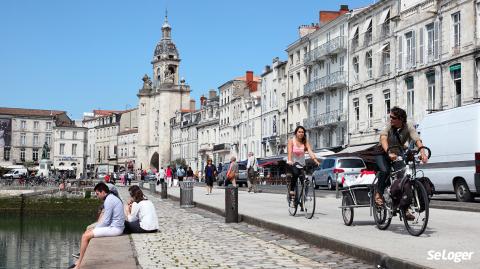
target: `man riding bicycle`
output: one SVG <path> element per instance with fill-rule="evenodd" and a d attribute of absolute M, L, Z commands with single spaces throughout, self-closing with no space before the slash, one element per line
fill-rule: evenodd
<path fill-rule="evenodd" d="M 407 116 L 406 111 L 398 107 L 393 107 L 390 112 L 390 122 L 380 134 L 380 141 L 379 146 L 381 147 L 382 153 L 375 156 L 376 162 L 379 172 L 377 186 L 377 191 L 375 194 L 375 203 L 379 206 L 383 205 L 383 194 L 386 187 L 387 181 L 391 171 L 391 162 L 397 159 L 397 154 L 400 152 L 387 152 L 389 147 L 398 146 L 404 148 L 407 141 L 414 141 L 418 148 L 423 147 L 422 142 L 416 130 L 411 123 L 407 123 Z M 427 163 L 428 158 L 422 148 L 420 158 L 423 163 Z M 414 219 L 414 216 L 407 211 L 405 215 L 408 221 Z"/>
<path fill-rule="evenodd" d="M 289 192 L 292 199 L 295 194 L 295 188 L 298 177 L 302 174 L 302 170 L 298 168 L 293 164 L 297 163 L 304 167 L 305 165 L 305 152 L 308 152 L 309 156 L 314 160 L 317 165 L 321 164 L 320 163 L 313 152 L 310 145 L 307 140 L 305 132 L 305 128 L 301 126 L 297 126 L 294 132 L 294 137 L 288 141 L 287 151 L 288 155 L 287 164 L 290 164 L 292 176 L 290 178 Z"/>

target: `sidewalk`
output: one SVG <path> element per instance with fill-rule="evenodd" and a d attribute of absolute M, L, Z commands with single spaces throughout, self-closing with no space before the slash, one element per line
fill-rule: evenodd
<path fill-rule="evenodd" d="M 288 233 L 295 233 L 294 229 L 300 233 L 311 234 L 311 242 L 317 241 L 327 247 L 342 248 L 349 254 L 358 254 L 367 260 L 377 258 L 379 253 L 401 262 L 392 264 L 408 268 L 408 264 L 401 264 L 402 260 L 424 267 L 437 268 L 477 268 L 480 261 L 480 230 L 478 226 L 480 222 L 480 213 L 436 209 L 430 209 L 430 216 L 427 229 L 424 234 L 419 237 L 412 236 L 407 232 L 403 223 L 395 216 L 388 230 L 382 232 L 376 228 L 367 208 L 356 209 L 353 226 L 344 226 L 339 206 L 342 201 L 329 197 L 317 197 L 317 203 L 315 215 L 311 220 L 304 218 L 303 213 L 299 212 L 295 217 L 289 216 L 284 194 L 257 193 L 253 194 L 239 190 L 239 214 L 243 215 L 244 219 L 255 224 L 270 226 Z M 212 195 L 205 195 L 205 188 L 194 187 L 194 201 L 200 206 L 204 205 L 215 211 L 223 211 L 225 204 L 224 189 L 214 189 Z M 454 261 L 454 252 L 474 252 L 470 260 Z M 168 188 L 168 194 L 179 198 L 179 188 Z M 435 261 L 433 255 L 438 252 L 439 257 Z M 369 252 L 373 255 L 368 257 Z M 157 190 L 161 191 L 158 185 Z"/>

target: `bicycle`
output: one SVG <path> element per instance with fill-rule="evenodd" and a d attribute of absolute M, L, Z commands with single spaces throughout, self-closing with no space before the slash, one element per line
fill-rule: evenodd
<path fill-rule="evenodd" d="M 405 151 L 399 146 L 388 147 L 387 153 L 394 148 L 399 148 L 401 153 L 392 164 L 392 170 L 388 178 L 390 184 L 385 190 L 383 194 L 384 201 L 382 205 L 377 205 L 373 199 L 371 199 L 374 219 L 377 226 L 380 230 L 386 230 L 389 226 L 393 217 L 399 214 L 400 220 L 403 220 L 405 226 L 408 232 L 414 236 L 419 236 L 424 232 L 427 226 L 429 218 L 429 199 L 426 190 L 424 186 L 417 176 L 417 172 L 416 165 L 420 163 L 418 156 L 421 149 L 425 149 L 428 153 L 428 159 L 431 155 L 430 148 L 422 147 L 416 150 L 409 150 Z M 397 189 L 401 191 L 400 199 L 392 195 L 391 188 L 395 184 L 400 184 Z M 407 212 L 413 215 L 414 219 L 410 221 L 407 217 Z M 379 180 L 377 175 L 375 181 Z M 404 206 L 400 206 L 403 201 Z M 374 193 L 378 190 L 376 188 Z"/>
<path fill-rule="evenodd" d="M 301 206 L 301 211 L 305 211 L 305 217 L 310 220 L 313 216 L 315 211 L 315 201 L 316 203 L 315 194 L 315 186 L 310 179 L 306 178 L 304 168 L 302 165 L 297 162 L 292 165 L 301 171 L 300 175 L 298 176 L 294 190 L 295 195 L 291 198 L 289 184 L 287 184 L 287 200 L 289 212 L 290 216 L 295 216 L 299 205 Z"/>

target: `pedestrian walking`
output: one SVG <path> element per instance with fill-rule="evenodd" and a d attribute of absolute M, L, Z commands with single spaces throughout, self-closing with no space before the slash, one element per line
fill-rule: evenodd
<path fill-rule="evenodd" d="M 212 164 L 212 160 L 210 159 L 208 160 L 207 161 L 207 165 L 206 165 L 204 170 L 205 174 L 205 179 L 207 192 L 206 195 L 208 195 L 212 193 L 214 178 L 216 177 L 217 173 L 217 171 L 215 165 Z"/>
<path fill-rule="evenodd" d="M 194 173 L 191 167 L 189 166 L 186 172 L 187 180 L 189 181 L 193 181 L 194 179 Z"/>
<path fill-rule="evenodd" d="M 172 187 L 172 178 L 173 174 L 172 169 L 170 166 L 167 166 L 166 172 L 166 176 L 167 182 L 168 187 Z"/>
<path fill-rule="evenodd" d="M 252 190 L 255 194 L 257 191 L 257 183 L 258 169 L 258 165 L 257 160 L 253 153 L 254 152 L 249 152 L 248 157 L 247 166 L 247 170 L 248 182 L 247 180 L 248 188 L 248 193 L 252 192 Z"/>
<path fill-rule="evenodd" d="M 161 167 L 158 172 L 158 176 L 157 185 L 158 185 L 164 182 L 165 180 L 165 171 L 163 167 Z"/>
<path fill-rule="evenodd" d="M 225 183 L 225 186 L 227 186 L 231 184 L 235 187 L 237 186 L 236 182 L 238 178 L 238 174 L 239 172 L 238 168 L 238 164 L 236 161 L 236 157 L 234 156 L 231 157 L 231 163 L 230 161 L 229 167 L 227 171 Z"/>
<path fill-rule="evenodd" d="M 177 170 L 177 174 L 178 180 L 179 182 L 183 181 L 184 176 L 185 178 L 186 173 L 183 167 L 181 165 Z"/>

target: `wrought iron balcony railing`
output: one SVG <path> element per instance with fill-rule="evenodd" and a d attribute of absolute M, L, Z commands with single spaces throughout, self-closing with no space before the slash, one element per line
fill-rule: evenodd
<path fill-rule="evenodd" d="M 345 112 L 340 110 L 336 110 L 317 115 L 314 115 L 305 120 L 304 123 L 307 127 L 308 128 L 316 128 L 328 125 L 342 123 L 346 121 L 347 116 Z"/>
<path fill-rule="evenodd" d="M 306 94 L 311 94 L 317 92 L 319 92 L 326 88 L 332 87 L 336 87 L 345 86 L 347 82 L 346 73 L 345 71 L 337 71 L 321 78 L 316 79 L 306 84 L 305 83 L 304 92 Z"/>
<path fill-rule="evenodd" d="M 306 64 L 311 63 L 315 61 L 320 60 L 329 55 L 338 53 L 344 50 L 346 50 L 347 46 L 346 37 L 344 36 L 339 36 L 329 41 L 309 52 L 305 54 L 304 59 L 304 63 Z"/>

